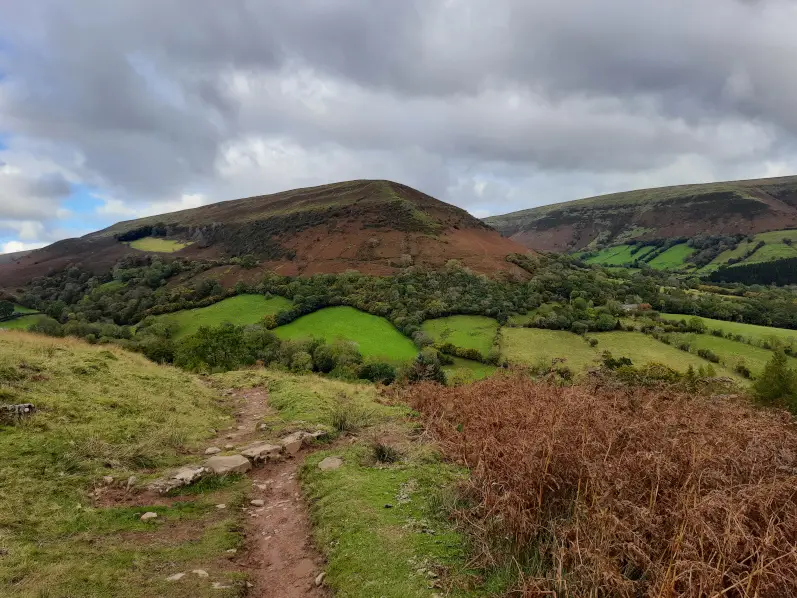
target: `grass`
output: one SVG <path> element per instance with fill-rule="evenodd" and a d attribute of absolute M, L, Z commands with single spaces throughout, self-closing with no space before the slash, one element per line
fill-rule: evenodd
<path fill-rule="evenodd" d="M 483 316 L 457 315 L 424 321 L 421 329 L 430 336 L 437 343 L 449 343 L 465 349 L 476 349 L 483 357 L 488 354 L 492 346 L 498 327 L 498 323 L 495 319 Z"/>
<path fill-rule="evenodd" d="M 682 351 L 671 345 L 667 345 L 649 336 L 639 332 L 614 331 L 589 335 L 598 339 L 599 343 L 596 348 L 600 352 L 606 350 L 610 351 L 615 358 L 624 357 L 629 357 L 636 366 L 651 362 L 657 362 L 684 373 L 691 364 L 696 369 L 702 366 L 705 367 L 709 362 L 695 355 Z M 729 370 L 725 370 L 718 364 L 713 365 L 718 373 L 735 377 Z"/>
<path fill-rule="evenodd" d="M 179 251 L 193 243 L 191 242 L 184 242 L 173 240 L 151 237 L 145 237 L 128 243 L 131 248 L 137 249 L 142 251 L 164 253 L 173 253 Z"/>
<path fill-rule="evenodd" d="M 494 373 L 497 368 L 491 365 L 482 363 L 477 361 L 453 357 L 454 364 L 442 367 L 445 373 L 449 384 L 457 384 L 468 383 L 488 377 Z"/>
<path fill-rule="evenodd" d="M 732 322 L 701 317 L 701 319 L 709 330 L 719 329 L 726 333 L 739 334 L 746 338 L 751 338 L 757 341 L 770 341 L 774 338 L 786 343 L 791 344 L 797 341 L 797 330 L 779 328 Z M 684 319 L 688 320 L 694 316 L 679 314 L 666 314 L 662 313 L 660 318 L 668 320 L 679 320 Z"/>
<path fill-rule="evenodd" d="M 26 307 L 18 304 L 14 304 L 14 312 L 17 313 L 26 314 L 37 313 L 37 310 L 29 308 Z"/>
<path fill-rule="evenodd" d="M 768 243 L 759 249 L 748 258 L 740 263 L 747 264 L 760 263 L 779 259 L 792 258 L 797 257 L 797 248 L 781 243 Z"/>
<path fill-rule="evenodd" d="M 617 246 L 609 247 L 601 250 L 597 255 L 585 260 L 588 264 L 599 264 L 609 266 L 621 266 L 624 264 L 631 263 L 643 257 L 655 249 L 652 245 L 643 247 L 633 254 L 630 252 L 634 245 L 619 245 Z"/>
<path fill-rule="evenodd" d="M 723 365 L 732 370 L 737 364 L 743 364 L 747 366 L 755 377 L 762 372 L 766 364 L 773 356 L 773 351 L 740 342 L 707 334 L 684 333 L 684 334 L 672 334 L 673 343 L 682 342 L 689 342 L 693 351 L 700 349 L 708 349 L 714 352 L 722 361 Z M 797 369 L 797 359 L 788 357 L 790 368 Z"/>
<path fill-rule="evenodd" d="M 397 363 L 409 361 L 415 357 L 418 351 L 413 342 L 402 334 L 386 319 L 363 312 L 349 306 L 340 306 L 322 309 L 302 317 L 286 325 L 277 328 L 273 331 L 282 339 L 302 339 L 315 337 L 324 339 L 329 342 L 341 339 L 355 342 L 364 357 L 376 358 Z"/>
<path fill-rule="evenodd" d="M 317 546 L 324 552 L 328 562 L 326 583 L 340 598 L 369 598 L 382 595 L 387 598 L 430 597 L 429 578 L 421 569 L 452 568 L 452 574 L 465 568 L 464 539 L 454 531 L 451 523 L 439 517 L 438 497 L 463 478 L 464 472 L 439 460 L 434 452 L 418 437 L 407 406 L 384 404 L 374 385 L 345 382 L 313 375 L 301 376 L 263 369 L 255 369 L 213 375 L 213 384 L 221 388 L 244 388 L 264 386 L 269 390 L 269 403 L 278 414 L 265 422 L 273 432 L 288 429 L 298 421 L 335 427 L 332 422 L 342 411 L 359 422 L 356 439 L 310 455 L 301 470 L 301 483 L 309 501 Z M 397 463 L 386 466 L 375 461 L 373 446 L 378 443 L 402 456 Z M 344 464 L 340 469 L 323 472 L 316 467 L 323 458 L 335 455 L 343 458 Z M 454 597 L 474 594 L 454 593 Z"/>
<path fill-rule="evenodd" d="M 186 456 L 212 434 L 210 428 L 228 425 L 231 421 L 217 395 L 191 375 L 155 364 L 138 355 L 67 339 L 55 339 L 19 332 L 0 334 L 0 403 L 32 402 L 39 410 L 27 420 L 0 429 L 0 547 L 6 552 L 0 559 L 0 585 L 8 597 L 73 596 L 100 597 L 123 596 L 137 597 L 190 595 L 194 596 L 233 595 L 212 590 L 208 581 L 188 580 L 178 589 L 167 584 L 165 577 L 177 571 L 205 568 L 215 580 L 231 581 L 222 564 L 225 550 L 237 546 L 242 539 L 236 531 L 239 522 L 234 510 L 219 512 L 214 506 L 217 502 L 240 503 L 246 487 L 234 484 L 213 495 L 203 495 L 172 506 L 96 506 L 88 494 L 107 474 L 124 481 L 132 474 L 144 481 L 191 458 Z M 160 513 L 159 524 L 142 523 L 137 516 L 148 509 Z"/>
<path fill-rule="evenodd" d="M 550 363 L 552 359 L 560 359 L 575 372 L 581 372 L 597 364 L 598 353 L 595 349 L 591 348 L 584 338 L 571 332 L 531 328 L 511 328 L 507 327 L 502 330 L 502 353 L 512 364 L 535 365 L 542 361 Z"/>
<path fill-rule="evenodd" d="M 694 249 L 685 243 L 681 243 L 671 247 L 648 262 L 651 267 L 657 269 L 678 269 L 684 267 L 686 263 L 685 259 L 693 253 Z"/>
<path fill-rule="evenodd" d="M 33 315 L 28 315 L 13 319 L 0 322 L 0 329 L 13 330 L 26 330 L 45 316 L 37 314 Z"/>
<path fill-rule="evenodd" d="M 282 297 L 276 296 L 267 298 L 262 295 L 246 294 L 225 299 L 207 307 L 185 310 L 156 317 L 161 320 L 172 323 L 177 327 L 173 337 L 178 339 L 194 333 L 202 326 L 215 327 L 227 322 L 239 325 L 256 324 L 266 315 L 273 314 L 291 308 L 292 302 Z"/>

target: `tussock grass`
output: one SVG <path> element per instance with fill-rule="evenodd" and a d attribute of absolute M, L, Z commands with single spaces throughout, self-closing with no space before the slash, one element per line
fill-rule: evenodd
<path fill-rule="evenodd" d="M 110 475 L 123 484 L 132 474 L 143 482 L 171 466 L 181 465 L 192 458 L 185 452 L 200 446 L 203 440 L 213 435 L 212 428 L 230 424 L 218 396 L 190 375 L 173 368 L 158 366 L 138 355 L 67 339 L 55 339 L 12 331 L 0 333 L 0 403 L 31 402 L 39 409 L 33 416 L 10 426 L 0 427 L 0 587 L 3 597 L 75 596 L 147 598 L 151 596 L 225 596 L 206 584 L 176 588 L 164 578 L 177 571 L 206 568 L 221 581 L 227 574 L 215 571 L 213 563 L 241 541 L 235 512 L 220 512 L 213 506 L 219 502 L 234 504 L 246 490 L 241 484 L 228 486 L 215 495 L 199 495 L 193 500 L 168 507 L 96 506 L 89 493 L 103 484 L 102 476 Z M 160 513 L 157 525 L 142 523 L 138 516 L 147 509 Z"/>
<path fill-rule="evenodd" d="M 468 386 L 445 388 L 428 383 L 415 386 L 407 395 L 411 403 L 423 413 L 447 456 L 470 467 L 472 476 L 465 490 L 474 507 L 460 509 L 459 515 L 481 546 L 483 563 L 499 567 L 514 557 L 517 596 L 657 596 L 680 597 L 723 596 L 773 598 L 797 595 L 797 429 L 791 417 L 782 412 L 758 409 L 746 402 L 674 395 L 670 393 L 589 386 L 554 387 L 517 375 L 503 375 Z"/>

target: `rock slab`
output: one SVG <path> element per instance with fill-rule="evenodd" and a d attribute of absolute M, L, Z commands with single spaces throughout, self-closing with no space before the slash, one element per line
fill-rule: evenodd
<path fill-rule="evenodd" d="M 241 455 L 235 455 L 231 456 L 215 456 L 210 458 L 205 462 L 205 466 L 217 475 L 224 475 L 234 473 L 245 473 L 250 470 L 252 466 L 249 460 L 245 457 Z"/>
<path fill-rule="evenodd" d="M 329 471 L 334 470 L 340 468 L 343 464 L 343 459 L 339 457 L 335 456 L 325 457 L 318 465 L 318 468 L 322 471 Z"/>
<path fill-rule="evenodd" d="M 283 447 L 279 445 L 260 443 L 249 446 L 241 451 L 241 455 L 246 458 L 254 464 L 275 460 L 279 459 L 283 451 Z"/>

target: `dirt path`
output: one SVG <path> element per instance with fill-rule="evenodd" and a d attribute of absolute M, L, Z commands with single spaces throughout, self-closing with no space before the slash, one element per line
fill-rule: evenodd
<path fill-rule="evenodd" d="M 326 587 L 316 585 L 315 580 L 324 569 L 324 559 L 313 546 L 307 508 L 302 498 L 297 478 L 298 470 L 308 453 L 305 448 L 296 457 L 254 468 L 248 474 L 253 483 L 252 500 L 264 500 L 263 506 L 248 506 L 247 511 L 246 538 L 245 549 L 235 564 L 248 574 L 251 586 L 248 595 L 253 598 L 325 598 L 332 595 Z M 237 428 L 225 435 L 224 443 L 234 443 L 238 449 L 249 442 L 262 439 L 256 428 L 264 417 L 273 412 L 268 405 L 268 392 L 261 387 L 237 392 L 232 396 L 240 402 L 236 414 Z"/>

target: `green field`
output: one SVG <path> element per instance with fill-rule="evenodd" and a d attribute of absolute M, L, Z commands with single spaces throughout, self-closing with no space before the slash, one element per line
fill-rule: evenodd
<path fill-rule="evenodd" d="M 449 384 L 467 383 L 486 378 L 495 372 L 497 368 L 491 365 L 482 363 L 477 361 L 453 357 L 454 364 L 442 367 L 445 373 Z"/>
<path fill-rule="evenodd" d="M 202 326 L 214 327 L 226 323 L 232 323 L 238 325 L 247 325 L 259 323 L 265 315 L 278 313 L 291 307 L 292 302 L 282 297 L 276 296 L 269 298 L 260 295 L 246 294 L 229 298 L 210 306 L 177 312 L 155 317 L 160 321 L 172 323 L 177 327 L 173 337 L 178 339 L 194 333 Z"/>
<path fill-rule="evenodd" d="M 747 264 L 760 263 L 779 259 L 792 258 L 797 257 L 797 248 L 781 243 L 773 243 L 765 245 L 759 249 L 748 258 L 740 263 Z"/>
<path fill-rule="evenodd" d="M 608 350 L 615 358 L 626 357 L 631 359 L 634 365 L 641 365 L 652 362 L 660 363 L 681 372 L 686 371 L 691 364 L 696 369 L 702 366 L 705 367 L 709 362 L 695 355 L 682 351 L 671 345 L 667 345 L 651 337 L 640 332 L 613 331 L 593 334 L 589 335 L 598 339 L 597 352 Z M 716 372 L 731 375 L 730 371 L 721 372 L 722 367 L 715 365 Z"/>
<path fill-rule="evenodd" d="M 0 322 L 0 329 L 15 330 L 26 330 L 45 316 L 36 314 L 38 315 L 29 315 L 14 319 Z"/>
<path fill-rule="evenodd" d="M 128 243 L 130 247 L 143 251 L 165 253 L 174 253 L 192 244 L 192 242 L 183 242 L 172 240 L 153 237 L 145 237 Z"/>
<path fill-rule="evenodd" d="M 28 314 L 33 313 L 37 313 L 37 310 L 29 308 L 26 307 L 18 304 L 14 304 L 14 312 L 17 313 Z"/>
<path fill-rule="evenodd" d="M 405 362 L 414 358 L 419 353 L 413 342 L 402 334 L 386 319 L 363 312 L 348 306 L 340 306 L 322 309 L 302 317 L 286 325 L 277 328 L 273 331 L 282 339 L 322 338 L 329 342 L 341 339 L 355 342 L 363 356 L 378 358 L 393 362 Z"/>
<path fill-rule="evenodd" d="M 503 328 L 502 333 L 502 353 L 512 364 L 535 365 L 543 361 L 549 364 L 552 359 L 564 359 L 566 365 L 575 371 L 583 371 L 592 365 L 596 365 L 599 353 L 594 349 L 581 337 L 573 333 L 565 331 L 530 328 Z"/>
<path fill-rule="evenodd" d="M 769 350 L 709 334 L 681 333 L 672 335 L 673 344 L 685 341 L 690 343 L 693 351 L 700 349 L 708 349 L 714 352 L 722 361 L 723 365 L 732 370 L 738 364 L 744 364 L 756 375 L 760 374 L 767 362 L 772 358 L 773 352 Z M 797 359 L 788 357 L 790 367 L 797 369 Z"/>
<path fill-rule="evenodd" d="M 422 325 L 422 330 L 426 333 L 437 343 L 449 343 L 465 349 L 476 349 L 481 355 L 486 356 L 491 349 L 498 327 L 498 323 L 495 319 L 483 316 L 456 315 L 425 321 Z"/>
<path fill-rule="evenodd" d="M 651 267 L 657 269 L 678 269 L 684 267 L 686 258 L 694 253 L 694 249 L 689 247 L 685 242 L 671 247 L 648 262 Z"/>
<path fill-rule="evenodd" d="M 778 339 L 789 344 L 797 341 L 797 330 L 770 327 L 719 320 L 700 317 L 709 330 L 718 329 L 726 333 L 738 334 L 744 337 L 754 339 L 758 341 L 765 340 Z M 694 316 L 679 314 L 666 314 L 662 313 L 660 318 L 668 320 L 680 320 L 684 319 L 688 320 Z"/>

